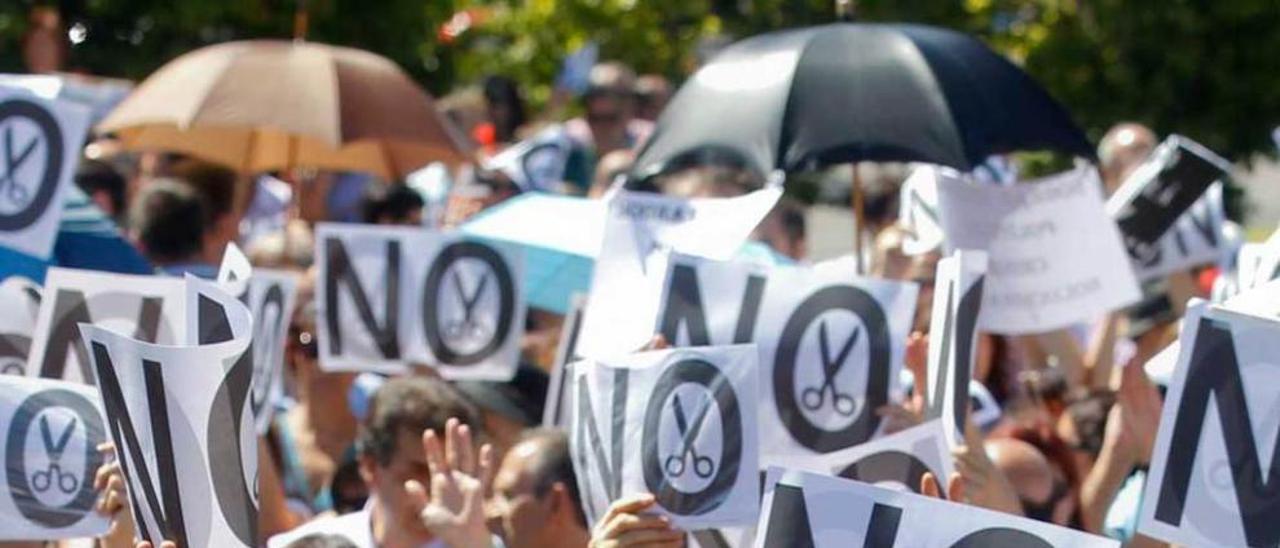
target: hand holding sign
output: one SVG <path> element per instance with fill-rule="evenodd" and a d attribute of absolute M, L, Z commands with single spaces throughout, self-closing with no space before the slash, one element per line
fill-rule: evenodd
<path fill-rule="evenodd" d="M 655 507 L 657 499 L 651 494 L 643 493 L 622 498 L 614 502 L 593 530 L 589 548 L 623 548 L 635 546 L 676 548 L 683 546 L 685 533 L 672 527 L 670 518 L 662 515 L 643 513 Z"/>

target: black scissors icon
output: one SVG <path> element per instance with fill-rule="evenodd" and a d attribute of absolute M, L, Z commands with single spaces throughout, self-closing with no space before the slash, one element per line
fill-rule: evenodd
<path fill-rule="evenodd" d="M 823 382 L 821 386 L 804 388 L 801 394 L 801 403 L 806 410 L 817 411 L 825 405 L 826 395 L 829 389 L 832 396 L 832 406 L 838 414 L 848 417 L 853 415 L 856 410 L 856 403 L 853 397 L 845 393 L 839 392 L 836 386 L 835 377 L 843 367 L 860 334 L 860 327 L 856 327 L 833 361 L 829 349 L 827 324 L 824 320 L 820 325 L 819 330 L 820 348 L 823 366 Z"/>
<path fill-rule="evenodd" d="M 698 455 L 693 444 L 700 431 L 711 406 L 710 402 L 703 406 L 694 418 L 694 422 L 691 426 L 686 417 L 678 393 L 674 397 L 673 406 L 677 428 L 680 433 L 682 449 L 679 453 L 670 455 L 664 460 L 664 467 L 668 475 L 674 477 L 679 477 L 683 475 L 686 469 L 687 461 L 691 458 L 693 463 L 692 468 L 695 475 L 704 479 L 711 477 L 715 468 L 715 464 L 711 458 L 703 455 Z"/>
<path fill-rule="evenodd" d="M 455 292 L 463 309 L 463 317 L 459 320 L 454 320 L 445 326 L 445 335 L 451 339 L 458 339 L 469 336 L 478 338 L 485 335 L 485 329 L 474 317 L 475 308 L 489 281 L 489 274 L 485 272 L 472 294 L 468 296 L 463 286 L 463 280 L 455 268 L 451 273 Z"/>
<path fill-rule="evenodd" d="M 11 123 L 4 131 L 4 144 L 5 174 L 0 180 L 0 190 L 9 201 L 16 205 L 25 205 L 30 197 L 28 189 L 18 182 L 15 176 L 18 170 L 30 157 L 36 148 L 37 140 L 33 139 L 23 150 L 15 154 L 14 147 L 14 131 Z"/>
<path fill-rule="evenodd" d="M 64 429 L 55 444 L 46 416 L 41 416 L 40 423 L 42 439 L 50 461 L 48 469 L 44 471 L 37 471 L 32 477 L 31 485 L 34 490 L 43 493 L 47 492 L 55 486 L 63 493 L 69 495 L 75 493 L 79 487 L 79 481 L 73 474 L 64 472 L 61 468 L 59 462 L 72 434 L 75 430 L 77 419 L 73 417 Z"/>

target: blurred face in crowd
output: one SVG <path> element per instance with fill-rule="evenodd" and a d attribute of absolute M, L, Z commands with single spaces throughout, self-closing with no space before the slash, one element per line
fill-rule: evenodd
<path fill-rule="evenodd" d="M 491 527 L 500 534 L 508 548 L 572 546 L 584 545 L 586 532 L 579 522 L 571 495 L 563 483 L 555 482 L 541 494 L 537 489 L 538 480 L 534 468 L 542 445 L 536 440 L 528 440 L 515 445 L 505 456 L 493 481 L 493 496 L 488 507 Z"/>
<path fill-rule="evenodd" d="M 1131 123 L 1123 123 L 1115 126 L 1109 130 L 1100 143 L 1098 153 L 1101 172 L 1108 195 L 1114 193 L 1133 170 L 1142 163 L 1157 145 L 1157 138 L 1151 130 L 1139 124 Z"/>
<path fill-rule="evenodd" d="M 363 454 L 360 458 L 361 476 L 369 487 L 370 495 L 377 497 L 377 514 L 375 518 L 375 529 L 380 522 L 382 530 L 396 530 L 398 535 L 429 540 L 432 536 L 422 523 L 404 486 L 407 481 L 416 480 L 429 489 L 430 481 L 429 469 L 422 443 L 422 433 L 402 428 L 397 434 L 394 451 L 386 464 L 380 463 L 373 455 Z"/>

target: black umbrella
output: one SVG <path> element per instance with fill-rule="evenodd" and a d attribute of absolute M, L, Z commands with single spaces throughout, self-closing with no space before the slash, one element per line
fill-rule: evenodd
<path fill-rule="evenodd" d="M 838 23 L 761 35 L 734 44 L 701 69 L 678 92 L 659 119 L 654 135 L 640 154 L 632 174 L 643 178 L 665 171 L 698 149 L 733 150 L 750 166 L 764 174 L 779 169 L 790 172 L 859 161 L 921 161 L 969 171 L 989 155 L 1020 150 L 1056 150 L 1091 159 L 1094 149 L 1063 108 L 1024 72 L 977 40 L 958 32 L 921 25 Z"/>

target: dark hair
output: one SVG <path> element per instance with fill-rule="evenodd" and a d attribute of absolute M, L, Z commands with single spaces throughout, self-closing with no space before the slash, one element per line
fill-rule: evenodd
<path fill-rule="evenodd" d="M 498 120 L 493 120 L 498 142 L 512 142 L 517 140 L 516 135 L 517 130 L 526 123 L 526 114 L 524 105 L 518 85 L 513 79 L 504 76 L 495 75 L 486 77 L 482 84 L 485 101 L 490 105 L 501 104 L 506 106 L 510 116 L 500 124 Z"/>
<path fill-rule="evenodd" d="M 231 169 L 193 159 L 182 159 L 171 168 L 173 175 L 187 183 L 206 200 L 208 209 L 204 226 L 209 227 L 235 210 L 236 185 L 238 181 L 237 174 Z"/>
<path fill-rule="evenodd" d="M 153 261 L 172 262 L 187 260 L 201 253 L 208 207 L 203 198 L 189 186 L 174 179 L 155 179 L 146 185 L 135 200 L 129 214 L 131 227 L 137 231 L 140 242 L 145 248 L 147 257 Z"/>
<path fill-rule="evenodd" d="M 318 533 L 314 533 L 297 539 L 287 545 L 286 548 L 357 548 L 357 545 L 347 538 L 340 535 Z"/>
<path fill-rule="evenodd" d="M 1076 434 L 1079 439 L 1078 444 L 1075 449 L 1089 453 L 1093 458 L 1097 458 L 1102 448 L 1108 414 L 1116 399 L 1115 393 L 1108 391 L 1094 391 L 1078 395 L 1070 401 L 1066 409 L 1066 413 L 1074 425 Z"/>
<path fill-rule="evenodd" d="M 564 486 L 574 506 L 575 513 L 580 524 L 586 527 L 587 522 L 580 503 L 580 497 L 567 436 L 563 431 L 550 428 L 538 428 L 525 431 L 521 438 L 521 443 L 533 443 L 538 446 L 529 471 L 534 480 L 534 493 L 541 498 L 558 482 Z"/>
<path fill-rule="evenodd" d="M 358 441 L 360 453 L 374 457 L 381 466 L 389 465 L 396 450 L 397 439 L 402 431 L 420 434 L 429 429 L 443 435 L 447 419 L 455 417 L 463 423 L 475 428 L 478 424 L 476 411 L 467 401 L 443 380 L 419 376 L 392 378 L 381 386 L 374 395 L 360 432 Z"/>
<path fill-rule="evenodd" d="M 411 212 L 422 209 L 425 203 L 421 196 L 415 191 L 403 184 L 393 184 L 387 185 L 374 183 L 367 186 L 361 200 L 361 214 L 363 222 L 373 224 L 377 223 L 384 218 L 390 218 L 396 221 L 404 220 Z"/>
<path fill-rule="evenodd" d="M 125 211 L 125 196 L 126 182 L 124 177 L 109 164 L 100 160 L 86 159 L 80 163 L 74 177 L 75 184 L 87 194 L 92 195 L 97 192 L 106 192 L 113 211 L 106 212 L 109 216 L 116 217 L 123 215 Z"/>

